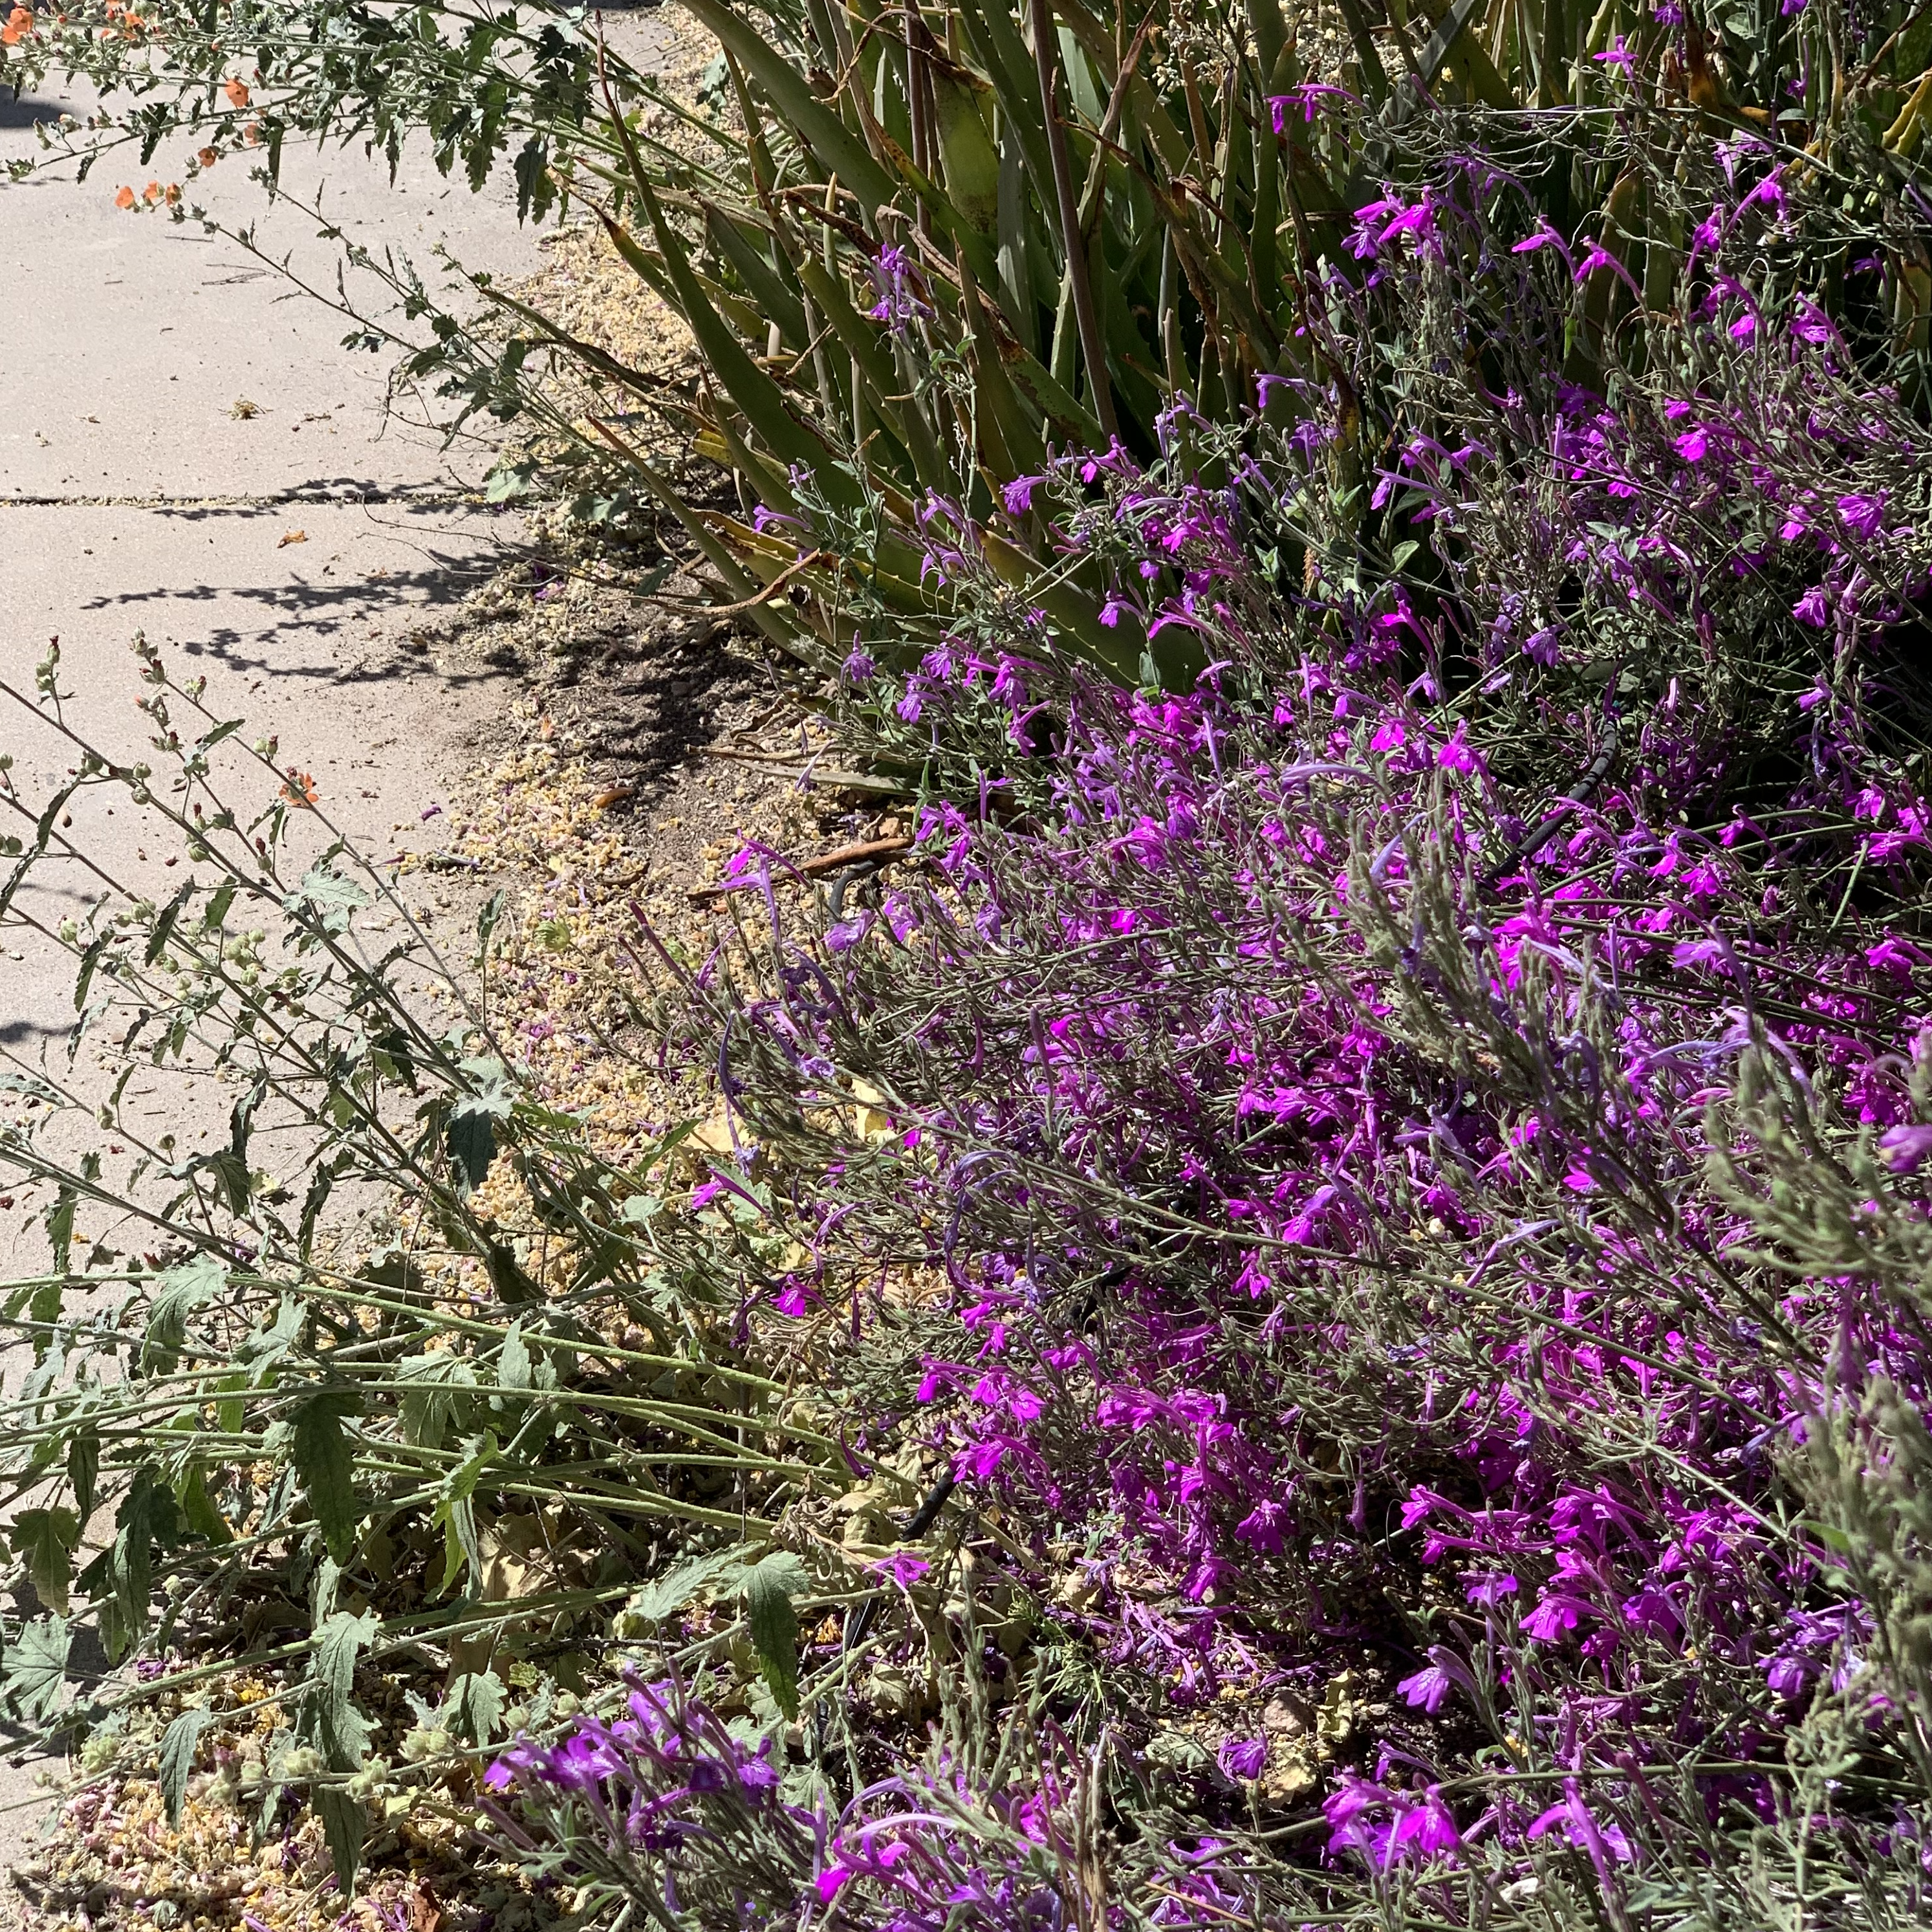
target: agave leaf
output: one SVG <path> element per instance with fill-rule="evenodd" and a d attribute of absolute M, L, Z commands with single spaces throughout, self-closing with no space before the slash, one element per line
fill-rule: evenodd
<path fill-rule="evenodd" d="M 1001 130 L 997 224 L 999 276 L 996 286 L 1000 307 L 1013 334 L 1024 350 L 1036 356 L 1039 350 L 1037 262 L 1025 193 L 1025 161 L 1010 124 Z"/>
<path fill-rule="evenodd" d="M 1287 45 L 1288 30 L 1277 0 L 1249 0 L 1249 19 L 1262 73 L 1272 76 Z"/>
<path fill-rule="evenodd" d="M 1137 630 L 1126 626 L 1112 630 L 1100 624 L 1092 598 L 1086 590 L 1055 578 L 1043 578 L 1036 560 L 993 531 L 983 531 L 981 536 L 982 554 L 997 575 L 1014 588 L 1022 590 L 1043 609 L 1056 628 L 1077 644 L 1082 654 L 1107 667 L 1123 681 L 1132 682 L 1137 678 L 1141 638 Z"/>
<path fill-rule="evenodd" d="M 999 160 L 982 110 L 980 94 L 991 92 L 964 70 L 934 57 L 928 62 L 946 193 L 954 208 L 975 233 L 982 236 L 992 232 L 998 220 Z"/>
<path fill-rule="evenodd" d="M 675 310 L 678 300 L 676 287 L 661 260 L 644 248 L 621 224 L 606 216 L 602 221 L 608 238 L 622 260 L 653 292 Z"/>
<path fill-rule="evenodd" d="M 730 264 L 766 315 L 778 322 L 782 336 L 802 347 L 809 339 L 802 304 L 782 279 L 770 261 L 762 254 L 740 225 L 715 203 L 704 205 L 707 232 L 718 255 Z"/>
<path fill-rule="evenodd" d="M 1443 14 L 1421 58 L 1421 70 L 1425 82 L 1432 83 L 1447 64 L 1472 96 L 1492 109 L 1508 110 L 1520 104 L 1490 59 L 1478 36 L 1478 23 L 1485 0 L 1456 0 Z"/>
<path fill-rule="evenodd" d="M 762 201 L 769 205 L 779 176 L 764 132 L 763 122 L 741 65 L 728 53 L 724 56 L 746 131 L 742 151 L 756 190 Z"/>
<path fill-rule="evenodd" d="M 1389 82 L 1377 46 L 1358 0 L 1338 0 L 1338 4 L 1361 69 L 1365 91 L 1370 100 L 1378 105 L 1389 97 Z"/>
<path fill-rule="evenodd" d="M 1646 226 L 1643 280 L 1646 308 L 1657 314 L 1666 310 L 1672 302 L 1684 257 L 1683 225 L 1682 211 L 1668 206 L 1660 208 L 1652 205 Z"/>
<path fill-rule="evenodd" d="M 1103 21 L 1077 0 L 1055 0 L 1054 10 L 1063 23 L 1061 57 L 1069 74 L 1070 87 L 1076 92 L 1076 102 L 1093 124 L 1098 124 L 1102 104 L 1078 61 L 1066 58 L 1064 39 L 1070 35 L 1089 62 L 1100 86 L 1111 91 L 1118 76 L 1112 19 Z M 1078 97 L 1084 88 L 1087 98 L 1083 100 Z"/>
<path fill-rule="evenodd" d="M 766 334 L 770 321 L 765 312 L 756 302 L 694 267 L 692 272 L 697 286 L 742 340 L 758 344 Z"/>
<path fill-rule="evenodd" d="M 767 589 L 780 578 L 806 585 L 822 584 L 828 591 L 832 588 L 836 572 L 824 565 L 800 572 L 793 547 L 756 531 L 739 519 L 717 514 L 707 520 L 715 535 L 722 538 Z M 929 615 L 934 605 L 931 594 L 922 587 L 918 575 L 920 553 L 901 538 L 880 544 L 880 556 L 891 556 L 898 570 L 869 567 L 853 559 L 840 560 L 840 567 L 862 577 L 887 605 L 908 616 Z M 802 616 L 796 607 L 785 606 L 796 619 Z M 911 574 L 903 574 L 909 565 Z"/>
<path fill-rule="evenodd" d="M 890 148 L 902 154 L 909 152 L 912 140 L 910 109 L 905 92 L 904 76 L 892 62 L 883 57 L 883 54 L 872 76 L 869 93 L 869 104 L 877 133 L 883 136 Z"/>
<path fill-rule="evenodd" d="M 930 218 L 933 230 L 965 252 L 982 278 L 990 278 L 997 272 L 997 262 L 990 238 L 991 220 L 978 229 L 969 223 L 937 182 L 915 165 L 909 155 L 896 145 L 888 145 L 887 158 Z M 994 176 L 995 197 L 998 176 Z"/>
<path fill-rule="evenodd" d="M 1010 134 L 1018 142 L 1039 206 L 1048 206 L 1054 190 L 1033 56 L 1019 35 L 1010 13 L 996 0 L 961 0 L 958 14 L 976 61 L 987 75 L 998 105 L 1002 140 Z"/>
<path fill-rule="evenodd" d="M 1060 434 L 1096 448 L 1106 440 L 1097 418 L 1035 357 L 1022 350 L 1004 358 L 1008 374 L 1018 388 L 1033 400 Z"/>
<path fill-rule="evenodd" d="M 1564 0 L 1541 0 L 1543 35 L 1538 53 L 1538 105 L 1547 110 L 1562 104 L 1565 98 L 1559 85 L 1565 63 L 1570 56 L 1574 38 L 1569 30 L 1569 14 Z"/>
<path fill-rule="evenodd" d="M 1247 234 L 1240 203 L 1252 194 L 1257 160 L 1253 130 L 1243 109 L 1244 104 L 1238 96 L 1232 101 L 1224 135 L 1225 163 L 1220 184 L 1220 200 L 1228 217 L 1223 224 L 1218 253 L 1232 279 L 1247 283 Z"/>
<path fill-rule="evenodd" d="M 787 474 L 748 443 L 737 427 L 725 416 L 710 418 L 709 436 L 701 433 L 694 443 L 698 452 L 724 467 L 739 469 L 748 477 L 759 500 L 772 509 L 789 512 L 797 507 Z M 710 436 L 716 437 L 716 444 L 707 446 Z"/>
<path fill-rule="evenodd" d="M 764 91 L 787 124 L 825 168 L 856 195 L 869 218 L 892 196 L 893 184 L 860 137 L 816 97 L 807 78 L 780 50 L 759 36 L 749 23 L 718 0 L 688 0 L 690 10 Z"/>
<path fill-rule="evenodd" d="M 483 291 L 491 304 L 518 316 L 544 341 L 567 350 L 574 358 L 619 386 L 659 406 L 676 406 L 682 400 L 674 395 L 663 379 L 634 369 L 596 344 L 573 335 L 559 327 L 554 320 L 507 294 L 500 285 L 492 285 Z M 651 279 L 658 273 L 654 266 L 644 278 L 661 293 L 669 290 L 668 282 Z"/>
<path fill-rule="evenodd" d="M 1224 332 L 1236 329 L 1259 334 L 1258 319 L 1243 273 L 1238 280 L 1228 261 L 1204 230 L 1204 220 L 1196 202 L 1179 194 L 1148 175 L 1142 176 L 1174 236 L 1178 252 L 1197 303 Z"/>
<path fill-rule="evenodd" d="M 1258 308 L 1266 316 L 1280 297 L 1276 230 L 1280 218 L 1281 156 L 1284 142 L 1274 131 L 1272 114 L 1265 97 L 1256 104 L 1260 116 L 1256 128 L 1255 206 L 1248 250 L 1251 294 Z M 1277 43 L 1266 93 L 1268 96 L 1284 94 L 1298 77 L 1298 63 L 1285 42 Z"/>
<path fill-rule="evenodd" d="M 963 254 L 961 257 L 962 304 L 974 341 L 971 362 L 975 378 L 976 404 L 983 412 L 980 418 L 982 434 L 989 428 L 999 439 L 997 449 L 988 448 L 985 458 L 1005 478 L 1037 472 L 1045 465 L 1045 446 L 1034 418 L 1028 413 L 1007 376 L 998 336 Z"/>
<path fill-rule="evenodd" d="M 1175 176 L 1188 171 L 1193 162 L 1191 137 L 1180 127 L 1156 95 L 1144 74 L 1136 69 L 1130 78 L 1123 147 L 1136 153 L 1142 144 L 1151 149 L 1160 166 Z"/>
<path fill-rule="evenodd" d="M 850 476 L 826 460 L 830 453 L 824 442 L 796 418 L 777 382 L 751 359 L 736 333 L 725 322 L 705 295 L 648 182 L 640 178 L 636 185 L 656 233 L 660 256 L 676 292 L 676 307 L 696 338 L 711 375 L 781 463 L 801 464 L 817 472 L 829 497 L 856 506 L 860 497 Z"/>
<path fill-rule="evenodd" d="M 753 598 L 761 586 L 747 574 L 709 524 L 658 472 L 642 453 L 628 443 L 609 424 L 592 418 L 592 426 L 626 463 L 627 469 L 673 516 L 716 569 L 730 596 L 742 602 Z M 791 608 L 788 605 L 776 610 L 767 603 L 751 604 L 746 614 L 781 649 L 801 656 L 798 633 L 785 615 Z"/>
<path fill-rule="evenodd" d="M 1882 145 L 1887 152 L 1907 159 L 1918 149 L 1928 118 L 1932 118 L 1932 70 L 1928 70 L 1882 136 Z"/>

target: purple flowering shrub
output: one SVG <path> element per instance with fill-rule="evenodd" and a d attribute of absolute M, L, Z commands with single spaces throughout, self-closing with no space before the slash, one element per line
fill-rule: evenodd
<path fill-rule="evenodd" d="M 1039 1707 L 1067 1742 L 1013 1786 L 972 1783 L 979 1847 L 958 1851 L 946 1771 L 904 1732 L 870 1736 L 868 1782 L 814 1765 L 778 1912 L 872 1923 L 1285 1924 L 1375 1916 L 1442 1924 L 1922 1921 L 1932 1870 L 1932 1556 L 1924 1164 L 1932 1153 L 1932 956 L 1920 914 L 1932 851 L 1923 604 L 1932 591 L 1932 508 L 1918 347 L 1900 265 L 1924 240 L 1910 194 L 1859 212 L 1757 131 L 1623 122 L 1600 137 L 1631 187 L 1582 233 L 1548 218 L 1550 134 L 1421 116 L 1402 180 L 1358 200 L 1298 291 L 1297 350 L 1234 422 L 1177 394 L 1132 436 L 1054 450 L 987 494 L 928 488 L 915 506 L 923 621 L 856 598 L 837 698 L 878 756 L 926 776 L 920 870 L 818 926 L 787 922 L 776 854 L 744 854 L 733 874 L 770 925 L 769 971 L 693 979 L 683 1047 L 778 1174 L 768 1211 L 806 1258 L 747 1292 L 746 1330 L 834 1352 L 854 1469 L 908 1443 L 944 1459 L 952 1513 L 918 1532 L 1028 1605 Z M 941 1601 L 888 1627 L 899 1653 L 1018 1687 L 1021 1658 L 979 1652 Z M 1078 1781 L 1085 1850 L 1068 1863 L 1022 1816 L 1057 1819 Z M 1012 561 L 1015 544 L 1090 604 L 1079 632 Z M 800 557 L 836 532 L 794 473 Z M 930 294 L 896 257 L 881 308 Z M 1360 1672 L 1388 1694 L 1321 1720 Z M 1645 237 L 1666 180 L 1690 220 Z M 943 1285 L 909 1306 L 882 1285 L 913 1276 Z M 1276 1781 L 1288 1737 L 1307 1779 Z"/>
<path fill-rule="evenodd" d="M 1047 1932 L 1108 1923 L 1107 1883 L 1096 1839 L 1094 1763 L 1048 1729 L 1028 1750 L 988 1754 L 958 1733 L 936 1740 L 921 1759 L 860 1789 L 842 1806 L 784 1777 L 782 1755 L 737 1735 L 676 1680 L 633 1683 L 615 1720 L 587 1718 L 551 1748 L 519 1739 L 487 1772 L 485 1810 L 500 1838 L 536 1869 L 589 1887 L 579 1911 L 616 1903 L 667 1927 L 854 1926 L 889 1932 L 945 1932 L 945 1928 Z M 1215 1876 L 1219 1843 L 1166 1848 L 1155 1910 L 1142 1923 L 1170 1924 L 1174 1901 L 1224 1910 L 1238 1900 Z"/>
<path fill-rule="evenodd" d="M 430 1510 L 436 1590 L 482 1587 L 478 1508 L 543 1495 L 598 1557 L 592 1602 L 764 1552 L 736 1620 L 676 1616 L 689 1683 L 628 1684 L 620 1706 L 496 1760 L 495 1827 L 586 1918 L 751 1927 L 1923 1924 L 1932 1799 L 1932 1439 L 1924 1287 L 1932 1117 L 1931 225 L 1916 157 L 1932 112 L 1918 10 L 1749 0 L 1719 22 L 1672 4 L 1357 20 L 1349 72 L 1313 80 L 1271 4 L 1209 22 L 1156 9 L 1131 44 L 1084 7 L 855 11 L 691 1 L 730 51 L 734 128 L 710 161 L 638 146 L 655 84 L 620 74 L 586 176 L 623 259 L 692 325 L 707 364 L 674 400 L 521 308 L 507 343 L 450 319 L 412 366 L 464 406 L 524 407 L 526 364 L 574 358 L 694 430 L 744 520 L 689 499 L 619 430 L 552 406 L 701 551 L 723 602 L 820 678 L 856 749 L 922 804 L 915 866 L 800 925 L 749 852 L 731 869 L 760 946 L 686 974 L 671 1034 L 692 1084 L 728 1103 L 715 1170 L 668 1213 L 500 1064 L 360 1024 L 392 992 L 344 968 L 353 1136 L 334 1081 L 301 1117 L 316 1131 L 317 1184 L 292 1227 L 239 1153 L 197 1157 L 246 1240 L 190 1230 L 194 1268 L 152 1266 L 140 1372 L 227 1403 L 237 1350 L 284 1349 L 278 1274 L 308 1289 L 320 1210 L 383 1136 L 380 1087 L 431 1081 L 408 1180 L 481 1265 L 460 1321 L 472 1359 L 338 1348 L 326 1322 L 250 1395 L 300 1480 L 280 1483 L 274 1533 L 307 1565 L 319 1548 L 347 1576 L 366 1514 Z M 213 1508 L 196 1462 L 152 1460 L 152 1420 L 22 1424 L 31 1487 L 60 1432 L 110 1445 L 126 1497 L 115 1547 L 82 1574 L 118 1649 Z M 248 965 L 143 898 L 80 938 L 141 1017 L 171 946 L 220 980 L 235 1037 L 266 1036 Z M 566 1293 L 524 1268 L 471 1204 L 494 1166 L 585 1270 Z M 304 1723 L 350 1778 L 366 1742 L 342 1682 L 373 1626 L 344 1609 Z M 38 1510 L 14 1538 L 64 1579 L 95 1450 L 68 1463 L 76 1508 Z M 324 867 L 283 900 L 329 949 L 359 898 Z M 35 1156 L 62 1270 L 91 1178 Z M 469 1672 L 452 1720 L 484 1748 L 500 1699 Z M 190 748 L 148 700 L 184 791 L 232 726 Z M 329 1786 L 340 1876 L 353 1876 L 355 1810 Z M 536 1404 L 563 1418 L 500 1441 L 485 1417 Z M 233 816 L 175 820 L 198 865 Z M 675 1528 L 648 1543 L 611 1522 L 632 1508 Z M 206 928 L 258 871 L 244 846 Z"/>
<path fill-rule="evenodd" d="M 813 1259 L 752 1322 L 806 1320 L 852 1269 L 940 1270 L 950 1299 L 914 1321 L 851 1301 L 854 1385 L 880 1392 L 865 1426 L 943 1448 L 968 1504 L 1025 1528 L 1004 1557 L 1053 1643 L 1099 1667 L 1068 1721 L 1106 1730 L 1116 1824 L 1142 1802 L 1150 1723 L 1274 1688 L 1302 1700 L 1366 1656 L 1397 1694 L 1368 1738 L 1331 1756 L 1316 1837 L 1237 1861 L 1239 1910 L 1346 1910 L 1369 1892 L 1459 1924 L 1527 1906 L 1627 1922 L 1708 1892 L 1755 1923 L 1808 1886 L 1862 1887 L 1879 1923 L 1923 1912 L 1932 1610 L 1922 1163 L 1932 1150 L 1932 961 L 1911 912 L 1926 880 L 1924 713 L 1910 661 L 1927 570 L 1922 429 L 1898 397 L 1868 388 L 1802 291 L 1787 291 L 1743 342 L 1724 308 L 1688 302 L 1675 323 L 1682 368 L 1628 376 L 1612 405 L 1556 380 L 1504 389 L 1454 371 L 1400 394 L 1350 381 L 1384 454 L 1361 515 L 1325 481 L 1350 428 L 1340 385 L 1301 392 L 1302 426 L 1218 445 L 1177 407 L 1153 470 L 1114 452 L 1058 464 L 1025 493 L 1057 542 L 1100 558 L 1148 622 L 1189 631 L 1210 667 L 1192 695 L 1108 688 L 1059 663 L 1040 626 L 1002 626 L 997 602 L 874 704 L 979 772 L 921 822 L 927 872 L 813 936 L 778 929 L 783 970 L 762 992 L 699 996 L 693 1058 L 721 1070 L 745 1126 L 801 1184 L 790 1219 Z M 1526 328 L 1561 300 L 1544 250 L 1484 256 L 1484 223 L 1443 200 L 1390 301 L 1446 315 L 1438 287 L 1507 272 Z M 854 1077 L 892 1124 L 883 1139 L 834 1130 Z M 1268 1740 L 1232 1735 L 1218 1754 L 1223 1790 L 1258 1774 Z"/>
<path fill-rule="evenodd" d="M 1923 609 L 1932 578 L 1932 490 L 1924 422 L 1910 398 L 1870 381 L 1816 287 L 1793 278 L 1817 250 L 1790 212 L 1768 149 L 1741 136 L 1702 189 L 1712 197 L 1672 310 L 1634 320 L 1617 343 L 1628 356 L 1594 388 L 1569 380 L 1561 347 L 1574 333 L 1574 257 L 1498 161 L 1460 156 L 1433 188 L 1387 194 L 1355 217 L 1353 244 L 1366 272 L 1326 275 L 1326 315 L 1310 320 L 1332 364 L 1328 380 L 1263 379 L 1264 416 L 1240 434 L 1216 429 L 1179 398 L 1152 425 L 1161 458 L 1146 470 L 1123 448 L 1065 454 L 1005 488 L 1004 514 L 1095 584 L 1100 622 L 1204 665 L 1217 650 L 1214 611 L 1238 611 L 1241 649 L 1344 620 L 1357 628 L 1344 669 L 1394 678 L 1464 746 L 1474 733 L 1500 782 L 1492 856 L 1537 829 L 1523 810 L 1594 790 L 1613 768 L 1625 795 L 1659 820 L 1682 811 L 1730 819 L 1725 842 L 1753 844 L 1766 880 L 1835 908 L 1848 888 L 1865 904 L 1895 893 L 1929 835 L 1914 766 L 1932 731 Z M 841 682 L 869 731 L 908 766 L 936 773 L 952 792 L 1051 806 L 1035 780 L 1061 734 L 1051 619 L 1002 580 L 994 530 L 937 497 L 922 512 L 926 573 L 956 594 L 964 614 L 904 679 L 882 677 L 873 654 L 855 649 Z"/>
<path fill-rule="evenodd" d="M 1293 508 L 1310 541 L 1316 598 L 1368 598 L 1424 697 L 1492 731 L 1502 772 L 1517 782 L 1572 779 L 1613 747 L 1625 788 L 1655 814 L 1760 802 L 1826 820 L 1884 814 L 1864 793 L 1895 778 L 1927 713 L 1918 613 L 1928 585 L 1927 434 L 1916 395 L 1872 380 L 1826 303 L 1827 267 L 1779 182 L 1784 170 L 1766 143 L 1740 137 L 1708 170 L 1708 206 L 1669 310 L 1646 314 L 1610 338 L 1600 382 L 1572 380 L 1560 349 L 1574 330 L 1573 286 L 1588 270 L 1498 161 L 1464 154 L 1430 188 L 1385 197 L 1356 215 L 1352 247 L 1368 267 L 1358 280 L 1330 271 L 1324 334 L 1353 404 L 1339 410 L 1320 385 L 1278 383 L 1302 416 L 1285 442 Z M 1874 255 L 1842 281 L 1876 284 Z M 1357 487 L 1332 487 L 1347 466 Z"/>

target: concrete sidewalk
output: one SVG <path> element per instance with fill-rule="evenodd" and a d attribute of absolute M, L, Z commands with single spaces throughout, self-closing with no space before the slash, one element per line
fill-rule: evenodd
<path fill-rule="evenodd" d="M 410 638 L 424 606 L 454 600 L 488 571 L 516 524 L 464 503 L 489 464 L 487 443 L 442 444 L 385 411 L 391 358 L 345 350 L 346 321 L 227 238 L 114 206 L 118 158 L 109 155 L 84 184 L 51 176 L 0 189 L 0 675 L 19 688 L 55 634 L 81 699 L 80 728 L 112 751 L 140 742 L 127 642 L 136 628 L 209 679 L 209 703 L 280 739 L 308 770 L 358 770 L 350 830 L 380 838 L 434 803 L 452 755 L 490 708 L 483 692 L 443 680 Z M 440 244 L 470 266 L 514 278 L 537 265 L 537 243 L 502 192 L 473 195 L 414 157 L 392 186 L 380 159 L 290 151 L 284 177 L 296 194 L 323 201 L 358 242 L 410 254 L 433 280 Z M 289 202 L 270 202 L 238 161 L 225 161 L 195 185 L 209 208 L 315 286 L 333 288 L 338 252 Z M 16 970 L 0 976 L 0 1028 L 40 1018 L 46 990 Z M 0 746 L 30 763 L 36 736 L 30 721 L 0 715 Z M 38 152 L 28 127 L 0 128 L 0 159 Z M 37 104 L 17 103 L 8 118 L 23 122 Z"/>

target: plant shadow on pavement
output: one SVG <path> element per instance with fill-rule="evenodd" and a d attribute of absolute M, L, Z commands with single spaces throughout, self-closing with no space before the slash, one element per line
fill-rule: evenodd
<path fill-rule="evenodd" d="M 324 577 L 320 563 L 307 580 L 265 584 L 166 582 L 88 599 L 82 608 L 92 611 L 127 610 L 151 624 L 226 602 L 260 611 L 266 620 L 260 624 L 205 623 L 183 647 L 191 658 L 213 661 L 229 670 L 327 683 L 362 683 L 407 674 L 418 668 L 427 648 L 417 641 L 426 622 L 458 608 L 500 566 L 502 548 L 492 532 L 472 537 L 440 530 L 410 544 L 417 560 L 412 567 L 382 568 L 378 574 L 354 566 L 335 580 Z M 292 644 L 332 643 L 353 634 L 372 646 L 345 665 L 314 657 L 291 661 L 286 648 Z M 465 684 L 500 667 L 478 664 L 446 671 L 448 681 Z M 292 506 L 274 513 L 284 522 L 301 511 Z M 326 544 L 315 544 L 319 556 L 330 556 Z"/>
<path fill-rule="evenodd" d="M 8 94 L 0 100 L 0 130 L 22 129 L 56 122 L 68 110 L 60 104 L 32 97 Z"/>

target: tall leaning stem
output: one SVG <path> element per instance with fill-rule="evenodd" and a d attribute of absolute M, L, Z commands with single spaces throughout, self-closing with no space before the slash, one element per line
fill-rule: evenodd
<path fill-rule="evenodd" d="M 1094 412 L 1109 438 L 1118 433 L 1090 283 L 1090 266 L 1080 223 L 1065 130 L 1058 105 L 1055 30 L 1049 0 L 1030 0 L 1031 28 L 1066 263 L 1082 350 L 1087 363 Z"/>

